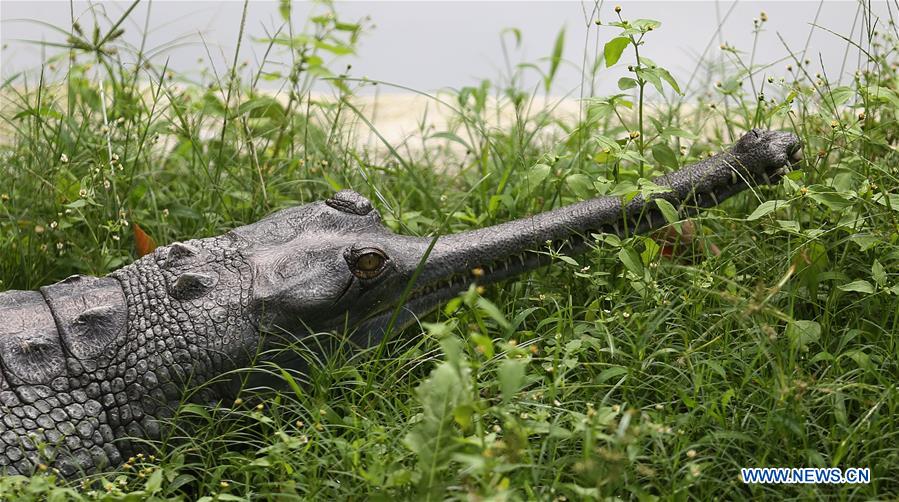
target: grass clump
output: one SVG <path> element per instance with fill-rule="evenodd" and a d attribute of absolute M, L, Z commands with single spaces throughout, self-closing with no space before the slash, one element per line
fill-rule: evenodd
<path fill-rule="evenodd" d="M 598 238 L 595 251 L 575 258 L 556 253 L 553 267 L 485 291 L 472 288 L 380 351 L 310 359 L 302 375 L 260 364 L 290 382 L 288 392 L 242 396 L 233 403 L 182 406 L 178 423 L 191 425 L 153 455 L 131 459 L 117 471 L 70 484 L 49 474 L 0 479 L 3 498 L 71 500 L 192 499 L 507 499 L 694 498 L 891 498 L 899 492 L 899 394 L 896 389 L 899 321 L 899 197 L 895 150 L 899 101 L 894 30 L 866 31 L 858 42 L 866 58 L 846 84 L 831 79 L 786 47 L 787 75 L 726 44 L 717 63 L 708 63 L 709 82 L 682 85 L 652 59 L 652 33 L 661 23 L 623 17 L 590 29 L 604 40 L 583 70 L 588 84 L 603 65 L 620 75 L 619 94 L 600 97 L 584 86 L 576 117 L 562 117 L 538 95 L 550 96 L 566 37 L 562 32 L 546 65 L 522 65 L 497 81 L 433 96 L 455 111 L 445 131 L 424 131 L 421 152 L 390 144 L 374 150 L 360 147 L 354 135 L 369 122 L 354 95 L 372 83 L 334 71 L 340 56 L 353 52 L 364 24 L 347 22 L 328 3 L 302 27 L 293 25 L 285 2 L 283 28 L 267 37 L 270 51 L 257 72 L 241 66 L 239 49 L 227 74 L 204 73 L 199 80 L 175 74 L 147 51 L 120 42 L 123 19 L 99 20 L 93 34 L 76 24 L 64 31 L 67 50 L 44 66 L 39 80 L 13 77 L 4 86 L 0 244 L 0 288 L 32 289 L 75 273 L 104 274 L 135 259 L 135 224 L 161 244 L 222 233 L 274 210 L 327 197 L 335 189 L 352 188 L 376 201 L 389 226 L 409 234 L 462 230 L 505 221 L 598 195 L 635 196 L 643 179 L 695 162 L 753 127 L 794 129 L 804 140 L 805 163 L 777 186 L 745 193 L 696 218 L 672 260 L 652 237 Z M 865 485 L 743 485 L 740 466 L 871 467 L 872 481 Z M 541 71 L 540 89 L 522 89 L 523 73 Z M 332 98 L 310 90 L 321 78 L 334 85 Z M 261 90 L 260 82 L 278 83 L 277 93 Z M 763 15 L 752 27 L 762 37 Z"/>

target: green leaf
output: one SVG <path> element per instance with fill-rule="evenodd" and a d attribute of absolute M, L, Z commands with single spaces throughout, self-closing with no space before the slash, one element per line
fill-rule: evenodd
<path fill-rule="evenodd" d="M 525 185 L 528 193 L 532 193 L 536 188 L 540 186 L 547 177 L 551 171 L 551 167 L 546 164 L 538 164 L 529 169 L 525 176 Z"/>
<path fill-rule="evenodd" d="M 352 54 L 356 51 L 352 47 L 341 42 L 331 44 L 315 39 L 314 46 L 319 49 L 337 56 L 348 55 Z"/>
<path fill-rule="evenodd" d="M 150 494 L 154 494 L 160 491 L 163 479 L 163 469 L 156 469 L 151 475 L 147 481 L 145 485 L 145 489 L 146 493 Z"/>
<path fill-rule="evenodd" d="M 495 353 L 492 339 L 488 336 L 477 333 L 473 333 L 469 336 L 483 354 L 485 358 L 489 359 L 493 358 Z"/>
<path fill-rule="evenodd" d="M 871 361 L 871 357 L 867 354 L 861 350 L 850 350 L 845 355 L 852 359 L 861 368 L 867 370 L 876 370 L 873 364 Z"/>
<path fill-rule="evenodd" d="M 669 186 L 656 184 L 651 180 L 641 178 L 638 180 L 640 191 L 644 198 L 648 199 L 650 196 L 658 194 L 664 194 L 672 192 L 672 188 Z"/>
<path fill-rule="evenodd" d="M 360 29 L 360 25 L 358 23 L 336 22 L 334 26 L 335 30 L 353 33 L 357 33 Z"/>
<path fill-rule="evenodd" d="M 207 420 L 211 420 L 211 418 L 207 411 L 205 407 L 195 403 L 189 403 L 181 406 L 181 413 L 189 415 L 195 415 Z"/>
<path fill-rule="evenodd" d="M 661 198 L 656 198 L 654 200 L 659 209 L 666 221 L 670 224 L 677 223 L 680 219 L 678 211 L 674 207 L 668 200 Z"/>
<path fill-rule="evenodd" d="M 13 120 L 17 120 L 28 116 L 32 116 L 40 118 L 43 117 L 48 117 L 58 119 L 62 119 L 62 114 L 48 106 L 43 106 L 38 109 L 32 108 L 28 108 L 20 112 L 13 116 Z"/>
<path fill-rule="evenodd" d="M 848 193 L 839 192 L 829 187 L 821 185 L 812 185 L 808 187 L 808 196 L 817 202 L 822 204 L 834 211 L 842 211 L 853 205 L 852 195 Z"/>
<path fill-rule="evenodd" d="M 246 498 L 237 495 L 225 493 L 217 493 L 215 500 L 221 501 L 236 502 L 245 502 Z"/>
<path fill-rule="evenodd" d="M 894 211 L 899 211 L 899 194 L 890 193 L 889 192 L 885 198 L 882 193 L 879 193 L 874 196 L 873 200 L 879 204 L 883 205 L 889 208 Z"/>
<path fill-rule="evenodd" d="M 872 276 L 878 286 L 884 286 L 887 280 L 887 276 L 884 268 L 879 260 L 875 259 L 872 265 Z"/>
<path fill-rule="evenodd" d="M 759 205 L 747 218 L 748 221 L 752 221 L 757 220 L 781 207 L 788 205 L 787 201 L 781 200 L 769 200 Z"/>
<path fill-rule="evenodd" d="M 477 301 L 477 305 L 480 310 L 494 320 L 498 324 L 505 329 L 509 329 L 510 324 L 497 306 L 487 299 L 483 297 L 479 297 Z"/>
<path fill-rule="evenodd" d="M 660 27 L 662 23 L 657 20 L 640 18 L 633 21 L 629 24 L 641 32 L 647 32 L 652 31 Z"/>
<path fill-rule="evenodd" d="M 88 201 L 84 199 L 79 199 L 67 204 L 65 204 L 65 207 L 69 208 L 74 209 L 80 208 L 86 206 L 88 203 Z"/>
<path fill-rule="evenodd" d="M 716 373 L 723 379 L 727 377 L 727 373 L 722 365 L 710 359 L 705 361 L 704 360 L 704 364 L 710 368 L 710 369 Z"/>
<path fill-rule="evenodd" d="M 601 384 L 613 378 L 624 375 L 628 374 L 628 369 L 624 367 L 618 366 L 613 366 L 604 370 L 597 376 L 596 381 L 597 384 Z"/>
<path fill-rule="evenodd" d="M 628 90 L 634 88 L 638 86 L 638 82 L 634 79 L 629 77 L 623 77 L 618 80 L 618 88 L 621 90 Z"/>
<path fill-rule="evenodd" d="M 589 198 L 594 195 L 593 190 L 593 184 L 591 178 L 583 174 L 572 174 L 566 177 L 565 182 L 574 193 L 579 197 L 583 199 Z"/>
<path fill-rule="evenodd" d="M 458 341 L 448 336 L 442 343 L 446 357 L 446 361 L 438 365 L 427 379 L 417 387 L 416 396 L 422 408 L 420 418 L 405 437 L 403 442 L 417 457 L 422 491 L 429 493 L 439 490 L 439 473 L 447 467 L 455 454 L 462 446 L 461 435 L 454 425 L 458 418 L 464 418 L 465 413 L 455 413 L 459 407 L 469 407 L 473 405 L 470 384 L 470 372 L 467 362 L 459 349 Z"/>
<path fill-rule="evenodd" d="M 522 36 L 521 30 L 517 28 L 505 28 L 500 32 L 502 36 L 510 32 L 515 39 L 516 47 L 520 47 Z"/>
<path fill-rule="evenodd" d="M 270 467 L 271 465 L 271 461 L 266 457 L 263 457 L 255 459 L 249 465 L 256 467 Z"/>
<path fill-rule="evenodd" d="M 849 292 L 854 292 L 865 293 L 870 294 L 874 292 L 874 288 L 872 284 L 865 280 L 857 280 L 850 283 L 839 286 L 838 285 L 838 289 Z"/>
<path fill-rule="evenodd" d="M 291 7 L 291 0 L 281 0 L 279 3 L 279 12 L 281 16 L 284 21 L 290 21 Z"/>
<path fill-rule="evenodd" d="M 446 315 L 449 316 L 456 312 L 460 307 L 463 301 L 463 299 L 457 296 L 457 297 L 450 299 L 446 304 L 443 310 Z"/>
<path fill-rule="evenodd" d="M 622 247 L 617 256 L 628 270 L 636 275 L 640 278 L 643 278 L 644 273 L 644 269 L 642 261 L 638 253 L 633 248 L 627 247 Z"/>
<path fill-rule="evenodd" d="M 695 140 L 700 137 L 694 133 L 679 127 L 671 126 L 667 126 L 664 130 L 662 134 L 667 137 L 675 137 L 684 138 L 688 139 Z"/>
<path fill-rule="evenodd" d="M 544 79 L 545 90 L 549 91 L 558 69 L 562 60 L 562 56 L 564 48 L 565 36 L 565 30 L 564 28 L 559 31 L 555 41 L 551 58 L 549 71 Z"/>
<path fill-rule="evenodd" d="M 442 131 L 429 135 L 428 139 L 436 138 L 445 139 L 459 144 L 467 150 L 473 150 L 469 144 L 463 139 L 456 134 L 452 132 L 446 131 Z"/>
<path fill-rule="evenodd" d="M 660 94 L 663 93 L 662 83 L 660 74 L 657 69 L 653 68 L 644 68 L 636 70 L 637 75 L 649 82 L 653 85 Z"/>
<path fill-rule="evenodd" d="M 676 154 L 667 144 L 661 143 L 657 143 L 652 148 L 652 154 L 654 159 L 661 165 L 672 169 L 676 169 L 679 167 Z"/>
<path fill-rule="evenodd" d="M 280 373 L 285 382 L 287 382 L 289 386 L 295 395 L 299 399 L 303 399 L 304 394 L 301 388 L 292 375 L 285 369 L 281 367 L 278 367 Z"/>
<path fill-rule="evenodd" d="M 839 106 L 844 104 L 851 98 L 856 95 L 855 91 L 849 87 L 843 86 L 832 89 L 830 94 L 830 98 L 834 106 Z"/>
<path fill-rule="evenodd" d="M 735 395 L 735 391 L 731 388 L 729 388 L 722 396 L 721 400 L 722 408 L 726 408 L 730 401 Z"/>
<path fill-rule="evenodd" d="M 683 94 L 679 86 L 674 78 L 667 69 L 661 68 L 657 68 L 657 70 L 663 80 L 664 80 L 671 86 L 673 90 L 679 94 Z"/>
<path fill-rule="evenodd" d="M 795 347 L 800 349 L 818 341 L 821 334 L 821 327 L 818 322 L 809 320 L 797 320 L 789 324 L 787 328 L 787 335 Z"/>
<path fill-rule="evenodd" d="M 604 45 L 604 54 L 606 67 L 610 67 L 616 64 L 619 60 L 624 50 L 630 44 L 630 39 L 626 37 L 615 37 Z"/>
<path fill-rule="evenodd" d="M 858 245 L 861 251 L 865 251 L 883 242 L 882 240 L 870 234 L 858 234 L 850 237 L 849 239 L 853 242 Z"/>
<path fill-rule="evenodd" d="M 510 402 L 521 387 L 524 379 L 527 359 L 505 359 L 500 365 L 497 371 L 497 378 L 499 382 L 502 396 L 504 404 Z"/>
<path fill-rule="evenodd" d="M 281 104 L 275 98 L 268 96 L 258 96 L 247 100 L 239 105 L 237 111 L 238 116 L 245 114 L 252 118 L 267 118 L 279 120 L 284 118 L 285 112 Z"/>

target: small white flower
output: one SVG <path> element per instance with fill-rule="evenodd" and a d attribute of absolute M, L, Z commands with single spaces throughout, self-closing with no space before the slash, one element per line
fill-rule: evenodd
<path fill-rule="evenodd" d="M 61 163 L 65 164 L 69 162 L 69 158 L 68 157 L 65 153 L 63 153 L 60 155 L 60 159 L 59 159 Z"/>

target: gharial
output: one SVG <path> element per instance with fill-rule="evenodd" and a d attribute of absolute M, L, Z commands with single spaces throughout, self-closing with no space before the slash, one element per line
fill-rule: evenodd
<path fill-rule="evenodd" d="M 7 291 L 0 294 L 0 468 L 10 474 L 30 474 L 41 464 L 56 468 L 67 478 L 116 466 L 140 447 L 128 438 L 159 438 L 164 420 L 172 417 L 186 389 L 248 363 L 273 329 L 285 331 L 294 337 L 355 326 L 353 338 L 365 345 L 381 338 L 396 310 L 401 326 L 469 287 L 472 282 L 489 283 L 547 264 L 545 245 L 550 240 L 570 254 L 589 249 L 594 233 L 630 234 L 666 225 L 657 203 L 638 196 L 626 204 L 618 197 L 604 196 L 495 226 L 437 238 L 400 236 L 383 226 L 369 199 L 345 189 L 327 200 L 281 210 L 261 220 L 219 236 L 168 245 L 104 277 L 73 276 L 35 291 Z M 653 180 L 671 191 L 650 196 L 667 200 L 684 215 L 712 205 L 751 186 L 777 182 L 801 156 L 801 141 L 793 133 L 751 130 L 726 151 Z M 403 307 L 397 310 L 401 294 L 419 270 Z"/>

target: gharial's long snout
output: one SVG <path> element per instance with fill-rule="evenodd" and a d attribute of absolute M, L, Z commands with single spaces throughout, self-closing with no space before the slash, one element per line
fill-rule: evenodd
<path fill-rule="evenodd" d="M 625 205 L 619 197 L 603 196 L 529 217 L 481 229 L 439 237 L 430 252 L 405 306 L 403 319 L 408 320 L 427 311 L 466 288 L 473 282 L 484 284 L 501 280 L 547 264 L 547 244 L 570 255 L 585 251 L 590 234 L 608 233 L 622 236 L 644 232 L 663 226 L 666 222 L 657 204 L 638 195 Z M 667 193 L 653 195 L 651 199 L 662 198 L 670 202 L 683 217 L 714 205 L 751 186 L 775 183 L 795 164 L 802 160 L 802 143 L 795 133 L 753 130 L 746 134 L 729 149 L 714 156 L 653 180 L 658 185 L 671 188 Z M 426 248 L 431 239 L 410 238 L 421 249 Z"/>

